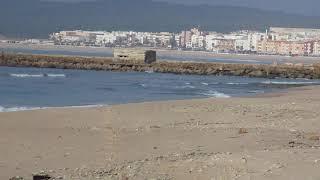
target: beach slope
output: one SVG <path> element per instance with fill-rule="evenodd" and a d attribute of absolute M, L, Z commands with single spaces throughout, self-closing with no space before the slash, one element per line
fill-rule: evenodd
<path fill-rule="evenodd" d="M 22 176 L 29 180 L 32 174 L 42 171 L 63 179 L 190 179 L 238 179 L 242 180 L 257 179 L 292 179 L 320 179 L 320 145 L 319 141 L 320 129 L 320 87 L 304 87 L 291 90 L 287 93 L 269 94 L 253 97 L 174 101 L 131 104 L 92 108 L 51 109 L 8 113 L 0 113 L 0 179 L 8 179 L 13 176 Z"/>

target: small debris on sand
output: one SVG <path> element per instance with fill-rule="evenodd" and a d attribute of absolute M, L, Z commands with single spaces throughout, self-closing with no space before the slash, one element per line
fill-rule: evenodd
<path fill-rule="evenodd" d="M 241 134 L 247 134 L 248 132 L 248 130 L 244 128 L 240 128 L 238 133 Z"/>

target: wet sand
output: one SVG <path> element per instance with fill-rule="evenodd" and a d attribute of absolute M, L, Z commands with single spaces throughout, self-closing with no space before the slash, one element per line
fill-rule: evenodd
<path fill-rule="evenodd" d="M 218 99 L 213 98 L 208 99 L 157 102 L 130 104 L 93 108 L 52 109 L 6 113 L 0 113 L 0 180 L 18 175 L 31 180 L 31 174 L 42 171 L 63 179 L 184 179 L 202 179 L 227 180 L 232 179 L 249 180 L 253 179 L 272 180 L 276 179 L 283 180 L 320 179 L 320 110 L 320 87 L 301 87 L 285 93 L 253 97 Z"/>

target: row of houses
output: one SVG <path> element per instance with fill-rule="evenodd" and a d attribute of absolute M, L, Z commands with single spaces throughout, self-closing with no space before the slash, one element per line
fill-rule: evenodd
<path fill-rule="evenodd" d="M 109 47 L 135 47 L 139 46 L 146 47 L 167 48 L 193 50 L 202 50 L 220 53 L 249 53 L 270 54 L 293 55 L 320 55 L 320 51 L 319 47 L 320 41 L 320 29 L 284 28 L 272 27 L 265 32 L 249 31 L 240 31 L 228 33 L 226 34 L 214 32 L 202 31 L 198 28 L 194 28 L 177 33 L 163 32 L 145 32 L 123 31 L 103 32 L 105 31 L 83 31 L 79 30 L 75 31 L 63 31 L 50 35 L 55 44 L 72 45 L 104 46 Z"/>
<path fill-rule="evenodd" d="M 214 32 L 203 33 L 192 30 L 188 32 L 182 32 L 181 36 L 183 40 L 181 46 L 190 49 L 203 49 L 207 51 L 234 53 L 250 53 L 284 55 L 296 55 L 303 56 L 301 55 L 312 56 L 320 56 L 320 29 L 290 28 L 282 28 L 272 27 L 269 31 L 263 32 L 241 31 L 227 34 L 223 34 Z"/>
<path fill-rule="evenodd" d="M 70 45 L 83 45 L 102 46 L 106 46 L 115 47 L 113 46 L 124 47 L 146 46 L 153 47 L 170 47 L 172 39 L 174 36 L 174 34 L 167 32 L 160 32 L 156 33 L 150 32 L 145 32 L 123 31 L 115 31 L 111 32 L 97 31 L 85 31 L 77 30 L 75 31 L 63 31 L 50 35 L 51 39 L 54 40 L 55 44 Z"/>
<path fill-rule="evenodd" d="M 315 55 L 313 56 L 319 56 L 320 54 L 320 41 L 261 41 L 260 43 L 259 41 L 258 52 L 259 52 L 267 54 L 271 54 L 288 55 L 294 56 L 295 55 L 300 56 L 304 55 L 309 56 Z"/>

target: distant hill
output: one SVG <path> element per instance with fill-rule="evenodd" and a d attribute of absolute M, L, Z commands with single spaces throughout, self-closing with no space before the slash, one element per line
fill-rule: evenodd
<path fill-rule="evenodd" d="M 94 2 L 69 3 L 34 0 L 1 0 L 0 13 L 0 34 L 11 37 L 31 37 L 40 38 L 47 37 L 49 33 L 65 29 L 108 30 L 164 31 L 179 31 L 183 29 L 199 25 L 205 30 L 211 30 L 224 32 L 242 29 L 262 30 L 270 26 L 301 27 L 309 27 L 316 28 L 320 27 L 320 17 L 309 17 L 300 15 L 288 14 L 276 11 L 266 11 L 257 9 L 238 7 L 216 6 L 190 6 L 158 2 L 154 2 L 150 0 L 98 0 Z"/>

